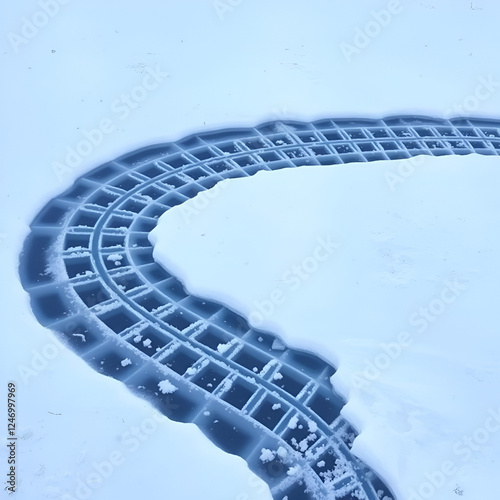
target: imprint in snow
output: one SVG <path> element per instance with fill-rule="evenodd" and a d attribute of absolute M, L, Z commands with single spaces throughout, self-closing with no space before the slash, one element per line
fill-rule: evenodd
<path fill-rule="evenodd" d="M 223 392 L 229 391 L 232 387 L 233 383 L 233 380 L 229 379 L 225 379 L 221 386 L 222 393 Z"/>
<path fill-rule="evenodd" d="M 190 367 L 186 370 L 186 374 L 190 376 L 197 374 L 200 370 L 204 368 L 209 364 L 209 360 L 208 359 L 204 359 L 200 364 L 199 366 L 195 367 Z"/>
<path fill-rule="evenodd" d="M 162 319 L 169 315 L 176 310 L 178 310 L 176 306 L 171 304 L 167 304 L 164 306 L 159 307 L 156 311 L 156 314 L 158 318 Z"/>
<path fill-rule="evenodd" d="M 123 258 L 123 256 L 119 254 L 110 254 L 109 256 L 108 254 L 107 260 L 110 261 L 114 262 L 115 266 L 119 266 L 121 265 L 121 261 Z"/>
<path fill-rule="evenodd" d="M 130 335 L 135 343 L 139 343 L 142 340 L 143 336 L 140 332 L 145 329 L 148 325 L 145 321 L 136 326 L 130 331 Z"/>
<path fill-rule="evenodd" d="M 120 302 L 116 300 L 114 301 L 109 303 L 99 304 L 96 305 L 92 308 L 98 313 L 105 313 L 111 311 L 120 307 Z"/>
<path fill-rule="evenodd" d="M 317 435 L 315 434 L 309 434 L 309 435 L 297 444 L 297 446 L 300 450 L 300 451 L 304 452 L 308 449 L 310 440 L 312 442 L 317 439 Z"/>
<path fill-rule="evenodd" d="M 158 362 L 164 359 L 174 352 L 179 346 L 179 342 L 173 340 L 172 344 L 165 348 L 164 349 L 162 353 L 160 358 L 158 358 Z M 157 352 L 159 349 L 161 352 L 162 348 L 157 348 Z"/>
<path fill-rule="evenodd" d="M 218 344 L 217 349 L 217 350 L 220 354 L 224 354 L 231 346 L 232 345 L 231 342 L 229 342 L 225 344 Z"/>
<path fill-rule="evenodd" d="M 73 251 L 69 256 L 70 258 L 85 257 L 90 255 L 90 252 L 86 251 Z"/>
<path fill-rule="evenodd" d="M 275 366 L 277 362 L 276 361 L 275 359 L 272 359 L 263 367 L 260 373 L 261 373 L 261 376 L 265 376 L 270 369 L 274 366 Z"/>
<path fill-rule="evenodd" d="M 316 422 L 310 421 L 308 421 L 308 428 L 311 433 L 315 433 L 318 429 Z"/>
<path fill-rule="evenodd" d="M 171 382 L 167 380 L 163 380 L 158 383 L 158 386 L 160 390 L 163 394 L 169 394 L 173 393 L 178 390 Z"/>
<path fill-rule="evenodd" d="M 93 271 L 89 270 L 87 270 L 83 272 L 77 274 L 76 277 L 89 277 L 93 275 Z"/>
<path fill-rule="evenodd" d="M 317 435 L 315 434 L 309 434 L 308 436 L 299 442 L 294 438 L 292 438 L 291 443 L 294 447 L 302 452 L 305 452 L 309 447 L 309 441 L 313 442 L 317 439 Z"/>
<path fill-rule="evenodd" d="M 262 448 L 260 458 L 260 460 L 264 463 L 272 461 L 275 457 L 275 453 L 272 451 L 268 449 L 264 448 Z"/>
<path fill-rule="evenodd" d="M 121 366 L 124 367 L 128 365 L 131 365 L 132 363 L 132 362 L 129 358 L 125 358 L 125 359 L 121 361 Z"/>
<path fill-rule="evenodd" d="M 290 420 L 288 424 L 288 428 L 293 429 L 295 429 L 297 426 L 298 422 L 298 418 L 295 414 Z"/>

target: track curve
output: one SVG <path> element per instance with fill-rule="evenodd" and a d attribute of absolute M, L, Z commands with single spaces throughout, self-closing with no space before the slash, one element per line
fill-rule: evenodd
<path fill-rule="evenodd" d="M 63 341 L 97 371 L 122 381 L 135 393 L 151 401 L 162 413 L 173 420 L 194 423 L 220 448 L 244 458 L 252 470 L 269 484 L 274 498 L 291 500 L 324 499 L 390 500 L 394 497 L 384 483 L 349 451 L 356 433 L 339 414 L 345 402 L 332 391 L 329 380 L 335 369 L 314 355 L 285 347 L 269 333 L 251 329 L 245 319 L 221 305 L 189 295 L 178 280 L 154 262 L 148 236 L 162 213 L 227 178 L 254 175 L 258 170 L 406 158 L 419 155 L 481 154 L 498 155 L 500 150 L 500 121 L 461 118 L 444 120 L 421 117 L 393 117 L 382 120 L 328 119 L 311 122 L 269 122 L 254 128 L 223 130 L 193 135 L 176 142 L 150 146 L 103 165 L 80 177 L 71 188 L 49 202 L 35 218 L 21 254 L 19 273 L 24 288 L 29 292 L 33 310 L 40 323 L 56 332 Z"/>

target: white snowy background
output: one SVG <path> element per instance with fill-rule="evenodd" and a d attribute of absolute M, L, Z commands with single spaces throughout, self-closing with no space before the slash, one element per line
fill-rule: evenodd
<path fill-rule="evenodd" d="M 494 488 L 500 457 L 500 345 L 495 308 L 500 274 L 497 268 L 500 240 L 494 228 L 500 226 L 500 201 L 497 194 L 500 177 L 500 158 L 471 155 L 314 167 L 261 172 L 251 177 L 225 181 L 213 188 L 214 194 L 204 193 L 166 212 L 150 235 L 155 244 L 154 257 L 181 279 L 194 295 L 216 299 L 246 316 L 253 326 L 277 333 L 289 345 L 315 352 L 338 368 L 331 383 L 348 401 L 342 412 L 360 433 L 352 450 L 381 475 L 400 499 L 415 500 L 430 498 L 446 500 L 487 498 Z M 397 188 L 387 181 L 400 176 Z"/>
<path fill-rule="evenodd" d="M 98 375 L 56 341 L 33 317 L 17 276 L 18 256 L 31 219 L 51 196 L 58 194 L 83 173 L 126 152 L 148 144 L 178 139 L 189 133 L 235 125 L 248 127 L 270 119 L 312 119 L 324 117 L 379 117 L 395 114 L 423 114 L 445 117 L 463 114 L 500 117 L 498 37 L 499 4 L 493 0 L 459 1 L 368 1 L 361 3 L 319 0 L 308 2 L 277 0 L 166 1 L 116 2 L 42 0 L 3 4 L 1 54 L 2 164 L 0 238 L 1 294 L 3 340 L 0 369 L 5 399 L 7 381 L 14 380 L 18 385 L 19 465 L 19 499 L 46 498 L 167 498 L 270 499 L 266 486 L 250 473 L 243 460 L 217 451 L 193 426 L 176 424 L 160 419 L 146 403 L 133 397 L 117 382 Z M 95 469 L 113 454 L 124 459 L 106 476 Z M 137 449 L 126 441 L 137 427 L 145 429 Z M 79 488 L 93 474 L 91 486 Z M 2 448 L 0 459 L 6 465 L 6 451 Z M 89 136 L 94 143 L 86 147 Z"/>

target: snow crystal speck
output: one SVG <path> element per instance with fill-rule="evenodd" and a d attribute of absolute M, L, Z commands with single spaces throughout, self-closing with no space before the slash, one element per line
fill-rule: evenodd
<path fill-rule="evenodd" d="M 164 380 L 160 382 L 159 381 L 158 386 L 160 390 L 163 394 L 170 394 L 176 392 L 178 389 L 168 380 Z"/>
<path fill-rule="evenodd" d="M 264 448 L 261 451 L 260 460 L 264 463 L 274 460 L 275 456 L 274 452 L 271 451 L 271 450 Z"/>

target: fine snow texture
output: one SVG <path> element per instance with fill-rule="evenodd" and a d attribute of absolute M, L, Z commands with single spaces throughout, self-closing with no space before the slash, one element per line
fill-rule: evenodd
<path fill-rule="evenodd" d="M 21 439 L 18 500 L 54 498 L 74 491 L 79 478 L 90 472 L 92 460 L 99 460 L 115 447 L 115 438 L 148 416 L 151 409 L 143 402 L 136 408 L 133 395 L 115 391 L 120 385 L 94 373 L 35 321 L 17 275 L 19 253 L 33 217 L 51 197 L 59 194 L 83 173 L 122 154 L 148 144 L 178 139 L 190 133 L 230 126 L 251 126 L 273 119 L 311 119 L 329 116 L 379 117 L 399 113 L 451 116 L 461 114 L 500 116 L 498 60 L 498 24 L 500 4 L 497 0 L 434 2 L 407 1 L 391 6 L 390 19 L 379 12 L 390 9 L 386 1 L 334 2 L 203 0 L 180 2 L 153 0 L 119 5 L 95 0 L 80 2 L 27 0 L 9 3 L 1 16 L 2 36 L 0 42 L 5 76 L 0 94 L 3 123 L 0 241 L 1 298 L 3 334 L 0 369 L 2 384 L 13 379 L 19 386 L 19 425 L 25 438 Z M 196 461 L 203 437 L 185 443 L 197 452 L 183 449 L 176 439 L 186 427 L 165 421 L 161 438 L 155 434 L 123 468 L 106 479 L 107 488 L 94 489 L 91 499 L 141 497 L 165 499 L 165 478 L 173 499 L 187 469 L 198 480 L 185 482 L 191 489 L 176 498 L 232 500 L 239 497 L 209 486 L 230 476 L 251 499 L 267 498 L 258 486 L 247 486 L 247 477 L 259 486 L 242 461 L 229 456 L 224 475 L 220 459 Z M 151 474 L 141 481 L 139 471 L 149 467 Z M 200 480 L 198 471 L 205 472 L 210 482 Z M 144 78 L 151 90 L 143 91 Z M 174 448 L 175 458 L 166 454 Z"/>
<path fill-rule="evenodd" d="M 230 180 L 196 217 L 184 217 L 194 199 L 165 213 L 152 233 L 155 258 L 183 281 L 190 293 L 219 301 L 245 315 L 254 326 L 275 332 L 291 346 L 314 351 L 339 368 L 331 383 L 349 401 L 343 413 L 361 433 L 354 443 L 354 451 L 383 477 L 401 499 L 418 500 L 432 495 L 438 500 L 486 498 L 494 490 L 500 457 L 500 376 L 497 308 L 500 242 L 500 201 L 497 190 L 500 179 L 500 159 L 473 155 L 465 157 L 422 157 L 408 160 L 344 165 L 329 167 L 303 167 L 273 172 L 261 172 L 250 178 Z M 270 459 L 264 449 L 261 460 Z"/>

